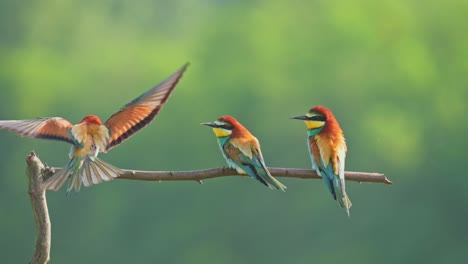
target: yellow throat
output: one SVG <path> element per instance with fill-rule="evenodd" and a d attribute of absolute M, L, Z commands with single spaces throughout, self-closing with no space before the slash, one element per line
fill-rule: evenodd
<path fill-rule="evenodd" d="M 221 128 L 213 128 L 213 131 L 215 135 L 217 138 L 230 136 L 232 131 L 228 130 Z"/>
<path fill-rule="evenodd" d="M 320 127 L 324 126 L 325 122 L 323 121 L 307 120 L 306 119 L 305 123 L 307 127 L 307 129 L 311 130 L 312 129 L 320 128 Z"/>

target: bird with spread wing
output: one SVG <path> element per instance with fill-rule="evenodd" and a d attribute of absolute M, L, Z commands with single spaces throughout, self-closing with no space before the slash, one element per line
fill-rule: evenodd
<path fill-rule="evenodd" d="M 70 160 L 64 168 L 54 174 L 43 183 L 43 188 L 56 191 L 70 178 L 67 189 L 67 193 L 74 189 L 78 192 L 82 184 L 87 187 L 105 181 L 109 181 L 119 176 L 123 173 L 120 169 L 97 158 L 99 152 L 106 152 L 118 145 L 152 122 L 168 98 L 188 66 L 187 64 L 158 85 L 149 90 L 126 105 L 119 111 L 111 116 L 106 122 L 102 123 L 99 117 L 94 115 L 85 116 L 80 123 L 74 125 L 64 118 L 58 117 L 42 118 L 27 120 L 0 120 L 0 129 L 11 131 L 25 137 L 58 140 L 72 144 L 69 154 Z"/>

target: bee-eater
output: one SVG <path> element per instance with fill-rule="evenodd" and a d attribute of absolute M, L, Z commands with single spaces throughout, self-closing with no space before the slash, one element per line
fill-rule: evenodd
<path fill-rule="evenodd" d="M 123 173 L 120 169 L 109 164 L 97 158 L 99 152 L 106 152 L 118 145 L 146 126 L 154 119 L 182 76 L 188 65 L 187 63 L 178 71 L 173 74 L 164 81 L 133 100 L 112 116 L 103 124 L 98 116 L 92 115 L 85 116 L 80 123 L 73 125 L 65 119 L 60 117 L 42 118 L 27 120 L 12 120 L 0 121 L 0 129 L 11 131 L 26 137 L 48 139 L 63 141 L 72 144 L 69 154 L 70 160 L 64 168 L 54 174 L 43 183 L 43 188 L 57 191 L 65 182 L 69 178 L 67 193 L 74 189 L 78 192 L 82 184 L 87 187 L 91 185 L 110 180 L 119 176 Z"/>
<path fill-rule="evenodd" d="M 247 174 L 271 189 L 285 190 L 287 187 L 273 177 L 272 177 L 265 164 L 261 151 L 258 139 L 254 136 L 240 123 L 233 116 L 223 116 L 213 122 L 203 123 L 202 124 L 212 127 L 222 153 L 227 162 L 229 167 L 236 169 L 239 174 Z"/>
<path fill-rule="evenodd" d="M 352 205 L 345 191 L 345 178 L 344 174 L 345 160 L 347 149 L 343 132 L 338 122 L 330 110 L 323 106 L 314 106 L 306 115 L 293 117 L 295 119 L 304 120 L 307 128 L 307 133 L 308 137 L 307 142 L 312 164 L 312 168 L 321 176 L 332 195 L 335 200 L 337 200 L 340 206 L 345 208 L 349 217 L 349 209 Z"/>

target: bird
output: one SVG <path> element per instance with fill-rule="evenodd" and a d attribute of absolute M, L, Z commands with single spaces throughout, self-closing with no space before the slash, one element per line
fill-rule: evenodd
<path fill-rule="evenodd" d="M 100 152 L 106 153 L 152 122 L 170 96 L 189 64 L 187 63 L 165 80 L 133 100 L 111 116 L 106 122 L 102 123 L 101 119 L 95 115 L 86 115 L 79 123 L 74 125 L 64 118 L 60 117 L 51 117 L 26 120 L 0 120 L 0 129 L 16 133 L 25 137 L 63 141 L 72 145 L 69 154 L 69 160 L 64 168 L 56 172 L 42 183 L 43 189 L 58 191 L 68 178 L 67 194 L 73 189 L 78 192 L 82 184 L 86 187 L 116 178 L 122 174 L 122 170 L 97 158 Z"/>
<path fill-rule="evenodd" d="M 235 169 L 240 174 L 247 174 L 251 177 L 257 180 L 266 186 L 271 189 L 276 189 L 284 191 L 287 187 L 273 177 L 265 164 L 258 139 L 254 136 L 239 122 L 232 116 L 227 115 L 219 118 L 213 122 L 206 122 L 200 124 L 212 127 L 222 153 L 229 167 Z"/>
<path fill-rule="evenodd" d="M 340 206 L 346 209 L 348 218 L 350 214 L 349 210 L 352 204 L 345 190 L 345 178 L 344 173 L 347 148 L 343 131 L 333 114 L 328 108 L 318 105 L 310 109 L 305 115 L 293 117 L 291 118 L 305 121 L 307 129 L 307 144 L 309 151 L 313 169 L 321 176 L 334 199 L 337 200 Z"/>

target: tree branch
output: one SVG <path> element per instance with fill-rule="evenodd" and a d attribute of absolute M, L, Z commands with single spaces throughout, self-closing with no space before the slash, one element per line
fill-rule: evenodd
<path fill-rule="evenodd" d="M 50 259 L 51 232 L 51 228 L 47 204 L 45 191 L 41 186 L 44 168 L 43 164 L 34 152 L 30 152 L 26 159 L 27 165 L 27 174 L 29 181 L 29 186 L 28 191 L 33 212 L 36 229 L 36 234 L 35 251 L 30 264 L 45 264 L 49 263 Z"/>
<path fill-rule="evenodd" d="M 145 181 L 194 181 L 201 182 L 202 180 L 228 176 L 245 176 L 247 175 L 240 174 L 234 169 L 223 167 L 218 168 L 213 168 L 201 170 L 187 171 L 147 171 L 123 169 L 124 173 L 116 179 L 140 180 Z M 306 179 L 322 179 L 314 170 L 292 168 L 282 168 L 268 167 L 269 170 L 272 176 L 279 177 Z M 346 171 L 345 176 L 346 180 L 351 181 L 355 181 L 360 183 L 364 182 L 381 183 L 390 185 L 394 184 L 382 173 L 354 172 Z M 63 168 L 58 167 L 54 167 L 53 170 L 58 171 Z"/>
<path fill-rule="evenodd" d="M 51 232 L 51 227 L 48 210 L 45 192 L 41 185 L 44 179 L 51 176 L 54 172 L 61 170 L 61 168 L 55 168 L 45 167 L 36 154 L 32 151 L 27 158 L 27 173 L 29 180 L 29 192 L 36 228 L 36 241 L 34 254 L 30 263 L 33 264 L 48 264 L 50 260 Z M 227 176 L 245 176 L 238 173 L 236 170 L 224 167 L 201 170 L 187 171 L 152 171 L 124 170 L 124 174 L 119 177 L 121 179 L 140 180 L 147 181 L 197 181 L 201 183 L 201 180 Z M 272 175 L 276 177 L 281 177 L 307 179 L 320 179 L 316 172 L 312 170 L 291 168 L 268 168 Z M 392 184 L 390 180 L 386 178 L 384 174 L 376 173 L 354 172 L 345 172 L 346 179 L 350 181 Z"/>
<path fill-rule="evenodd" d="M 128 170 L 124 170 L 125 173 L 118 178 L 122 179 L 138 180 L 149 181 L 199 181 L 206 179 L 228 176 L 245 176 L 238 173 L 233 169 L 223 167 L 221 168 L 215 168 L 202 170 L 188 171 L 148 171 Z M 307 179 L 321 179 L 314 170 L 290 168 L 268 168 L 273 177 L 281 177 Z M 345 177 L 347 181 L 368 182 L 389 184 L 393 184 L 384 174 L 378 173 L 354 172 L 345 172 Z"/>

